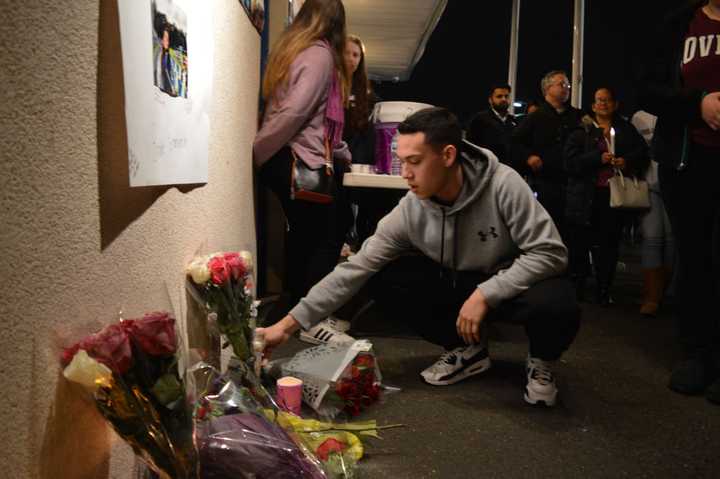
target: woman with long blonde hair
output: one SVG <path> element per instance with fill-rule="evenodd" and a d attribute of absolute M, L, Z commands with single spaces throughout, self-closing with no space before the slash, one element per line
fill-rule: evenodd
<path fill-rule="evenodd" d="M 348 97 L 348 77 L 343 58 L 346 39 L 344 6 L 340 0 L 306 0 L 292 24 L 284 31 L 271 51 L 263 82 L 263 95 L 266 100 L 266 111 L 253 145 L 254 162 L 259 171 L 260 181 L 274 192 L 280 201 L 288 223 L 285 245 L 286 250 L 284 290 L 289 294 L 289 304 L 296 304 L 312 286 L 333 269 L 337 262 L 350 219 L 349 205 L 343 199 L 342 174 L 352 157 L 342 138 L 345 105 Z M 293 161 L 303 162 L 309 169 L 323 168 L 328 162 L 333 163 L 337 188 L 335 201 L 328 204 L 314 203 L 291 197 L 291 175 Z M 353 339 L 328 324 L 321 324 L 318 331 L 304 332 L 301 336 L 316 343 L 342 341 Z"/>

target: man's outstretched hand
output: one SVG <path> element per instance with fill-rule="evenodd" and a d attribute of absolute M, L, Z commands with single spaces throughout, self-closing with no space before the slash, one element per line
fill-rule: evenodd
<path fill-rule="evenodd" d="M 273 349 L 285 343 L 294 332 L 300 329 L 300 324 L 290 315 L 288 315 L 270 327 L 264 328 L 257 328 L 255 333 L 264 335 L 265 347 L 263 354 L 263 359 L 269 359 Z"/>

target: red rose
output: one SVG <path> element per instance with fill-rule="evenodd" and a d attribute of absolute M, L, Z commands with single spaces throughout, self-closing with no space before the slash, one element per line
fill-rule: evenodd
<path fill-rule="evenodd" d="M 374 357 L 369 354 L 362 354 L 357 356 L 356 360 L 354 362 L 355 366 L 362 368 L 374 368 Z"/>
<path fill-rule="evenodd" d="M 225 259 L 221 256 L 215 256 L 209 260 L 208 264 L 208 268 L 211 274 L 211 279 L 214 284 L 220 285 L 226 283 L 229 278 L 229 273 Z"/>
<path fill-rule="evenodd" d="M 373 384 L 373 386 L 367 390 L 367 394 L 369 398 L 373 401 L 377 401 L 379 399 L 380 393 L 380 388 L 377 384 Z"/>
<path fill-rule="evenodd" d="M 146 313 L 142 319 L 131 321 L 125 321 L 124 325 L 128 333 L 144 352 L 150 355 L 157 356 L 168 356 L 174 354 L 177 349 L 177 342 L 175 330 L 175 319 L 171 317 L 165 312 Z"/>
<path fill-rule="evenodd" d="M 88 355 L 107 366 L 114 372 L 121 374 L 125 373 L 131 365 L 132 361 L 131 349 L 128 335 L 124 328 L 119 324 L 112 324 L 104 328 L 99 332 L 88 337 L 79 343 L 79 349 L 83 349 L 87 351 Z"/>
<path fill-rule="evenodd" d="M 347 392 L 349 397 L 356 397 L 360 394 L 360 390 L 357 384 L 353 383 L 350 383 L 347 388 Z"/>
<path fill-rule="evenodd" d="M 224 259 L 232 277 L 236 280 L 239 280 L 246 273 L 244 264 L 239 254 L 235 252 L 234 252 L 224 254 Z"/>
<path fill-rule="evenodd" d="M 329 438 L 319 445 L 316 451 L 317 457 L 323 461 L 327 461 L 330 454 L 335 452 L 340 453 L 345 449 L 346 445 L 343 443 L 333 438 Z"/>
<path fill-rule="evenodd" d="M 198 408 L 196 414 L 197 419 L 201 419 L 199 420 L 205 419 L 205 418 L 207 414 L 207 410 L 205 406 L 202 406 Z"/>
<path fill-rule="evenodd" d="M 350 392 L 351 383 L 350 382 L 346 380 L 342 380 L 336 384 L 336 392 L 343 398 L 348 396 Z"/>
<path fill-rule="evenodd" d="M 360 405 L 356 403 L 348 404 L 345 408 L 345 412 L 349 414 L 351 416 L 356 416 L 360 414 Z"/>

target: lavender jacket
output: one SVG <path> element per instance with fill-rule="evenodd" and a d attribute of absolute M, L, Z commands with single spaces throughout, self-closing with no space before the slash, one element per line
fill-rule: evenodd
<path fill-rule="evenodd" d="M 255 165 L 260 167 L 283 147 L 287 145 L 311 168 L 322 166 L 325 162 L 324 131 L 324 118 L 329 87 L 333 77 L 334 61 L 332 53 L 328 45 L 321 41 L 317 41 L 298 55 L 290 67 L 287 85 L 278 89 L 267 105 L 263 123 L 255 138 L 253 146 L 253 154 Z M 341 142 L 333 146 L 333 158 L 350 162 L 351 155 L 345 143 Z"/>

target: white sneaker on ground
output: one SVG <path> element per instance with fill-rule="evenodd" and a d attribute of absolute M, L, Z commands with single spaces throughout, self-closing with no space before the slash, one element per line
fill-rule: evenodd
<path fill-rule="evenodd" d="M 354 338 L 337 329 L 329 319 L 327 319 L 320 322 L 308 330 L 306 331 L 302 330 L 298 338 L 302 341 L 313 344 L 328 344 L 326 343 L 341 344 L 350 343 L 356 340 Z"/>
<path fill-rule="evenodd" d="M 534 405 L 542 403 L 546 406 L 554 406 L 558 392 L 553 374 L 551 368 L 552 362 L 542 360 L 538 358 L 527 357 L 526 364 L 527 384 L 525 390 L 524 398 L 527 403 Z"/>
<path fill-rule="evenodd" d="M 341 332 L 346 333 L 351 327 L 350 321 L 340 319 L 333 316 L 329 316 L 325 321 L 328 325 Z"/>
<path fill-rule="evenodd" d="M 469 346 L 462 346 L 443 353 L 440 357 L 433 365 L 421 372 L 421 375 L 424 381 L 432 385 L 448 385 L 453 384 L 473 375 L 479 374 L 490 368 L 491 363 L 486 345 L 471 345 Z"/>

